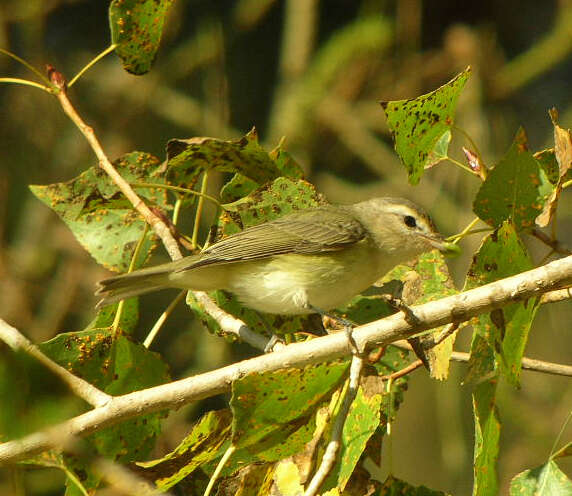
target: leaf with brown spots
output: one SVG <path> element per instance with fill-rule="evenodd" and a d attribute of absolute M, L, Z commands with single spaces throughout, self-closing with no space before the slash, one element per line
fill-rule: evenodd
<path fill-rule="evenodd" d="M 572 164 L 572 136 L 570 130 L 565 130 L 558 125 L 558 111 L 554 108 L 549 111 L 554 129 L 554 140 L 555 144 L 554 151 L 554 157 L 558 165 L 558 180 L 555 187 L 546 203 L 542 212 L 536 219 L 536 224 L 541 227 L 547 226 L 553 218 L 567 173 L 570 171 Z"/>
<path fill-rule="evenodd" d="M 238 173 L 260 185 L 272 180 L 280 176 L 280 171 L 277 164 L 259 144 L 256 129 L 252 130 L 239 140 L 224 140 L 206 137 L 195 137 L 187 139 L 171 139 L 167 145 L 167 172 L 169 180 L 175 185 L 190 188 L 194 186 L 199 176 L 202 172 L 214 169 L 224 172 Z"/>
<path fill-rule="evenodd" d="M 70 181 L 48 185 L 31 185 L 30 189 L 39 199 L 55 211 L 68 226 L 78 240 L 97 262 L 110 269 L 122 272 L 126 271 L 131 261 L 135 247 L 141 238 L 145 228 L 145 222 L 105 172 L 97 166 L 93 166 Z M 131 152 L 114 161 L 114 165 L 123 178 L 130 182 L 147 182 L 164 183 L 160 171 L 158 159 L 144 152 Z M 170 209 L 165 190 L 157 188 L 140 188 L 137 192 L 145 202 L 162 210 Z M 156 236 L 149 230 L 145 235 L 139 258 L 135 262 L 135 268 L 141 267 L 156 245 Z"/>
<path fill-rule="evenodd" d="M 392 134 L 396 152 L 407 169 L 410 183 L 417 185 L 425 169 L 447 158 L 447 151 L 450 140 L 457 100 L 470 75 L 470 66 L 449 82 L 434 91 L 414 99 L 380 102 L 387 117 L 388 125 Z"/>
<path fill-rule="evenodd" d="M 474 332 L 484 339 L 494 353 L 499 366 L 506 377 L 516 387 L 519 382 L 521 361 L 528 338 L 528 334 L 538 306 L 536 299 L 531 301 L 515 303 L 503 308 L 501 316 L 496 312 L 492 318 L 487 314 L 480 315 L 472 320 Z M 510 222 L 505 222 L 498 230 L 486 237 L 474 258 L 467 277 L 464 290 L 471 289 L 534 268 L 524 245 Z M 479 374 L 472 373 L 473 367 L 484 370 L 492 368 L 478 364 L 479 356 L 471 354 L 469 365 L 469 374 L 478 380 Z M 489 361 L 489 357 L 482 355 L 485 361 Z"/>
<path fill-rule="evenodd" d="M 506 154 L 500 161 L 488 174 L 486 179 L 478 191 L 473 206 L 474 213 L 485 222 L 495 227 L 499 226 L 506 220 L 510 219 L 518 230 L 534 228 L 534 221 L 541 211 L 547 199 L 553 191 L 553 187 L 539 161 L 528 151 L 527 138 L 524 130 L 520 128 L 512 145 Z"/>
<path fill-rule="evenodd" d="M 165 18 L 173 0 L 112 0 L 109 9 L 109 19 L 112 43 L 117 45 L 115 51 L 122 61 L 124 69 L 128 72 L 139 76 L 149 71 L 155 59 L 160 42 Z"/>

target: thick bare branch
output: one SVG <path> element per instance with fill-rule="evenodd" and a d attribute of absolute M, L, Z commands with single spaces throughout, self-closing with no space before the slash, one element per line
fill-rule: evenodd
<path fill-rule="evenodd" d="M 301 367 L 306 365 L 335 359 L 353 352 L 345 333 L 337 333 L 304 342 L 286 346 L 282 350 L 244 361 L 210 372 L 163 385 L 113 398 L 107 404 L 64 422 L 50 429 L 27 436 L 22 439 L 0 444 L 0 464 L 17 461 L 52 447 L 57 436 L 84 435 L 141 414 L 179 407 L 187 403 L 228 391 L 233 381 L 250 373 L 272 371 L 290 367 Z M 477 315 L 523 300 L 572 284 L 572 256 L 549 263 L 544 266 L 468 291 L 412 308 L 420 323 L 414 326 L 407 322 L 401 312 L 386 318 L 354 329 L 353 338 L 360 350 L 386 345 L 425 330 L 451 323 L 465 321 Z"/>

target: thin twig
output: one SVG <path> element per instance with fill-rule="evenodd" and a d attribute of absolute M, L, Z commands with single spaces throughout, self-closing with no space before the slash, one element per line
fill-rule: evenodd
<path fill-rule="evenodd" d="M 305 491 L 303 496 L 314 496 L 318 491 L 321 485 L 335 464 L 338 452 L 340 448 L 342 440 L 343 429 L 352 404 L 357 394 L 359 385 L 359 381 L 363 367 L 364 361 L 363 357 L 353 354 L 350 370 L 349 384 L 341 406 L 332 428 L 331 438 L 326 448 L 320 464 Z"/>
<path fill-rule="evenodd" d="M 169 305 L 156 322 L 151 330 L 148 334 L 143 343 L 146 348 L 149 348 L 159 331 L 169 316 L 173 311 L 177 304 L 184 298 L 187 293 L 187 290 L 181 290 L 177 296 Z"/>
<path fill-rule="evenodd" d="M 198 233 L 199 231 L 200 221 L 202 214 L 204 203 L 204 196 L 206 192 L 208 184 L 208 171 L 205 170 L 203 174 L 201 186 L 200 195 L 197 204 L 191 242 L 193 249 L 197 248 Z"/>
<path fill-rule="evenodd" d="M 31 342 L 16 329 L 0 319 L 0 339 L 10 346 L 14 350 L 20 350 L 24 351 L 36 359 L 64 381 L 75 394 L 90 404 L 95 407 L 100 407 L 106 404 L 110 401 L 111 397 L 84 380 L 74 375 L 41 352 L 38 347 Z"/>
<path fill-rule="evenodd" d="M 567 365 L 539 360 L 526 357 L 522 357 L 521 364 L 523 370 L 527 370 L 535 372 L 572 377 L 572 365 Z M 470 353 L 464 352 L 453 351 L 450 357 L 450 360 L 460 362 L 468 362 L 470 358 Z M 411 346 L 405 339 L 392 343 L 393 346 L 409 351 L 413 351 Z"/>
<path fill-rule="evenodd" d="M 222 470 L 232 455 L 236 450 L 235 446 L 231 444 L 225 452 L 216 467 L 215 470 L 210 478 L 207 486 L 203 495 L 204 496 L 209 496 Z"/>
<path fill-rule="evenodd" d="M 469 233 L 474 226 L 480 221 L 479 217 L 475 217 L 461 232 L 448 238 L 447 237 L 447 241 L 452 241 L 450 242 L 456 243 L 459 241 Z"/>
<path fill-rule="evenodd" d="M 223 205 L 213 196 L 186 188 L 168 184 L 153 183 L 143 182 L 135 182 L 129 184 L 134 188 L 156 188 L 169 190 L 182 193 L 189 194 L 205 198 L 212 202 L 219 207 Z"/>
<path fill-rule="evenodd" d="M 423 366 L 423 362 L 419 359 L 418 359 L 413 362 L 407 366 L 391 374 L 385 375 L 380 377 L 380 379 L 385 380 L 394 380 L 398 378 L 402 377 Z"/>
<path fill-rule="evenodd" d="M 26 61 L 20 57 L 7 50 L 0 48 L 0 52 L 13 59 L 23 65 L 37 76 L 44 82 L 49 85 L 50 83 L 49 79 L 39 70 Z"/>
<path fill-rule="evenodd" d="M 565 288 L 549 292 L 542 295 L 540 301 L 541 304 L 548 303 L 553 303 L 562 301 L 568 299 L 572 298 L 572 287 L 567 287 L 569 288 Z"/>
<path fill-rule="evenodd" d="M 553 251 L 562 255 L 572 255 L 572 250 L 571 250 L 565 246 L 559 241 L 555 239 L 550 238 L 547 234 L 540 230 L 535 228 L 531 232 L 532 235 L 551 248 Z"/>

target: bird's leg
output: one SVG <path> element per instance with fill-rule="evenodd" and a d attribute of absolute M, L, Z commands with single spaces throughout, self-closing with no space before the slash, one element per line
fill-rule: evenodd
<path fill-rule="evenodd" d="M 274 333 L 271 327 L 268 323 L 265 317 L 259 311 L 255 311 L 258 316 L 269 334 L 271 335 L 270 339 L 264 348 L 264 353 L 268 353 L 273 352 L 276 345 L 280 343 L 281 345 L 285 345 L 284 340 Z"/>
<path fill-rule="evenodd" d="M 323 310 L 312 305 L 308 303 L 306 307 L 314 312 L 319 314 L 323 317 L 327 317 L 342 325 L 349 342 L 351 349 L 353 355 L 359 356 L 363 355 L 359 350 L 353 336 L 353 329 L 356 325 L 354 323 L 348 320 L 331 313 Z"/>

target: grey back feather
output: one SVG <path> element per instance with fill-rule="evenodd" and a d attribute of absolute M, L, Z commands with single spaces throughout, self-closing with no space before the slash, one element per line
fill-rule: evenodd
<path fill-rule="evenodd" d="M 276 255 L 292 253 L 301 254 L 315 254 L 340 250 L 348 245 L 354 244 L 365 238 L 367 233 L 361 223 L 349 212 L 339 207 L 323 206 L 299 211 L 260 225 L 253 226 L 220 241 L 203 251 L 192 263 L 180 268 L 178 271 L 190 270 L 205 265 L 261 259 Z"/>

